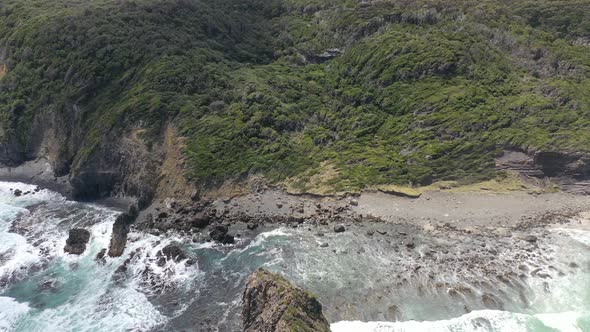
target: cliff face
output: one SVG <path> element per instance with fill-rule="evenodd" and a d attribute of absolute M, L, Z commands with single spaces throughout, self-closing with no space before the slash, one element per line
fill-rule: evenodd
<path fill-rule="evenodd" d="M 281 276 L 259 269 L 249 277 L 243 296 L 243 301 L 242 319 L 245 332 L 330 332 L 330 327 L 322 312 L 322 306 L 314 296 L 294 286 Z"/>
<path fill-rule="evenodd" d="M 507 146 L 529 153 L 540 176 L 569 176 L 577 181 L 589 178 L 590 128 L 590 53 L 584 38 L 590 34 L 587 15 L 590 11 L 590 0 L 580 0 L 565 6 L 556 6 L 554 1 L 544 0 L 442 2 L 433 0 L 407 1 L 257 0 L 156 0 L 77 2 L 63 0 L 13 1 L 0 6 L 0 163 L 12 167 L 37 158 L 47 159 L 56 176 L 68 175 L 75 198 L 92 198 L 110 195 L 137 196 L 141 206 L 159 192 L 170 196 L 186 194 L 192 184 L 210 188 L 260 175 L 274 183 L 287 184 L 298 192 L 344 192 L 385 184 L 425 185 L 438 180 L 482 180 L 497 176 L 494 160 Z"/>

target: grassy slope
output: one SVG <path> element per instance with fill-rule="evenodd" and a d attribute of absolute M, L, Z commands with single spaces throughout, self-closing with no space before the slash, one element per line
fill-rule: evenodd
<path fill-rule="evenodd" d="M 256 1 L 92 1 L 10 0 L 0 7 L 0 44 L 9 48 L 8 71 L 0 87 L 0 112 L 5 137 L 14 130 L 25 145 L 31 117 L 42 109 L 58 112 L 72 99 L 84 108 L 85 138 L 75 160 L 81 163 L 104 134 L 116 126 L 149 128 L 144 139 L 155 139 L 164 121 L 173 121 L 186 138 L 191 179 L 211 185 L 261 172 L 275 182 L 287 179 L 292 186 L 303 190 L 321 186 L 345 191 L 383 184 L 424 185 L 436 180 L 478 180 L 493 177 L 493 157 L 506 145 L 530 150 L 549 149 L 590 152 L 590 22 L 590 1 L 521 0 L 376 2 L 370 5 L 352 1 L 312 0 Z M 345 53 L 319 65 L 304 61 L 330 48 L 341 48 Z"/>

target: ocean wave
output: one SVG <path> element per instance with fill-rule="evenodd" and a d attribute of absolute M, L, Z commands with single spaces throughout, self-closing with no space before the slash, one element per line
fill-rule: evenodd
<path fill-rule="evenodd" d="M 331 324 L 331 332 L 419 332 L 423 331 L 434 332 L 469 332 L 484 331 L 489 332 L 493 331 L 504 332 L 554 331 L 567 332 L 586 332 L 588 327 L 589 312 L 570 312 L 546 314 L 529 315 L 504 311 L 490 310 L 477 310 L 459 317 L 446 320 L 430 321 L 380 322 L 342 321 Z"/>
<path fill-rule="evenodd" d="M 23 183 L 7 182 L 0 181 L 0 203 L 3 203 L 18 207 L 25 207 L 44 202 L 65 202 L 66 198 L 60 194 L 51 190 L 43 189 L 36 191 L 37 186 Z M 17 189 L 21 191 L 23 195 L 17 197 L 13 194 Z M 25 196 L 24 194 L 28 192 Z"/>
<path fill-rule="evenodd" d="M 26 303 L 20 303 L 14 300 L 13 298 L 0 296 L 0 331 L 10 331 L 15 323 L 25 315 L 29 312 L 30 308 Z"/>

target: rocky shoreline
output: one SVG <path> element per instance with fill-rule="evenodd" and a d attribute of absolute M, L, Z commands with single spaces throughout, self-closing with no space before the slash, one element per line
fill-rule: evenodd
<path fill-rule="evenodd" d="M 293 244 L 302 255 L 323 261 L 335 261 L 330 270 L 339 275 L 340 261 L 359 260 L 359 266 L 349 266 L 347 272 L 352 275 L 350 288 L 359 292 L 343 297 L 324 289 L 311 288 L 323 305 L 323 313 L 329 322 L 354 319 L 398 321 L 424 318 L 407 312 L 405 299 L 428 297 L 454 309 L 446 315 L 451 317 L 476 310 L 488 309 L 509 310 L 518 305 L 527 306 L 535 300 L 528 285 L 540 283 L 547 293 L 552 291 L 554 281 L 564 276 L 587 272 L 590 268 L 587 261 L 579 258 L 557 260 L 555 248 L 563 239 L 554 228 L 590 229 L 590 218 L 580 216 L 590 209 L 589 197 L 564 193 L 527 194 L 522 192 L 504 193 L 484 193 L 428 192 L 414 199 L 374 192 L 338 197 L 320 197 L 292 195 L 276 189 L 263 187 L 249 194 L 223 199 L 194 198 L 157 200 L 149 207 L 139 213 L 133 204 L 116 218 L 111 239 L 95 257 L 97 264 L 104 264 L 112 257 L 122 256 L 112 280 L 117 284 L 136 277 L 152 291 L 158 294 L 168 289 L 166 277 L 157 275 L 153 269 L 207 265 L 202 256 L 190 251 L 190 246 L 210 246 L 224 255 L 243 251 L 258 240 L 260 236 L 281 229 L 305 242 L 305 247 Z M 64 252 L 78 255 L 84 252 L 88 239 L 84 229 L 71 229 Z M 389 261 L 380 272 L 388 278 L 373 278 L 371 285 L 354 284 L 368 278 L 362 273 L 383 260 Z M 140 252 L 135 249 L 126 251 L 125 246 L 136 246 L 141 239 L 150 237 L 155 240 Z M 145 268 L 138 276 L 131 269 L 138 266 L 138 259 L 146 259 L 155 266 Z M 287 264 L 274 269 L 290 279 L 297 276 Z M 14 231 L 25 234 L 32 225 L 19 225 L 17 220 Z M 217 322 L 211 320 L 200 327 L 213 329 Z M 222 273 L 213 281 L 229 282 Z M 163 239 L 174 239 L 171 243 L 160 244 Z M 367 266 L 363 268 L 361 261 L 367 261 Z M 146 251 L 152 255 L 146 258 Z"/>
<path fill-rule="evenodd" d="M 230 245 L 245 232 L 261 228 L 287 227 L 292 228 L 305 228 L 316 233 L 341 232 L 354 225 L 380 225 L 386 223 L 416 227 L 427 232 L 453 229 L 476 234 L 483 231 L 505 234 L 516 231 L 524 232 L 539 227 L 569 219 L 581 212 L 590 210 L 589 196 L 559 192 L 552 193 L 522 192 L 501 193 L 487 192 L 451 192 L 443 190 L 428 192 L 413 198 L 373 191 L 350 195 L 334 196 L 294 195 L 278 189 L 262 185 L 243 195 L 215 198 L 201 197 L 196 193 L 189 197 L 157 199 L 140 212 L 134 202 L 124 198 L 115 198 L 99 201 L 98 203 L 121 209 L 123 213 L 113 227 L 113 237 L 109 251 L 110 256 L 120 256 L 124 250 L 127 234 L 130 229 L 155 235 L 170 233 L 192 238 L 193 242 L 212 241 Z M 59 192 L 68 197 L 67 180 L 56 178 L 51 179 L 48 172 L 38 172 L 42 163 L 8 172 L 4 169 L 0 176 L 0 180 L 20 181 L 37 184 Z"/>
<path fill-rule="evenodd" d="M 320 197 L 293 195 L 272 188 L 264 188 L 256 192 L 241 196 L 198 201 L 169 199 L 157 201 L 139 213 L 137 220 L 133 225 L 135 229 L 158 235 L 171 232 L 195 236 L 205 241 L 212 232 L 235 235 L 241 230 L 247 229 L 252 230 L 262 226 L 284 226 L 294 228 L 302 227 L 334 231 L 342 230 L 349 226 L 357 224 L 380 224 L 387 222 L 417 226 L 427 230 L 446 227 L 468 230 L 480 228 L 492 228 L 505 232 L 512 230 L 523 230 L 565 220 L 583 211 L 590 210 L 590 201 L 587 196 L 562 193 L 531 194 L 519 192 L 501 194 L 489 193 L 468 193 L 432 192 L 415 199 L 373 192 L 339 197 Z M 209 237 L 223 243 L 223 236 Z"/>

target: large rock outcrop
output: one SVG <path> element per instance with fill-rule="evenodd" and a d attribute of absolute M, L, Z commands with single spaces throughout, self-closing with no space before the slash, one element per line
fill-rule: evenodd
<path fill-rule="evenodd" d="M 330 332 L 329 324 L 322 313 L 322 306 L 313 295 L 293 285 L 281 276 L 259 268 L 249 278 L 243 296 L 243 307 L 242 314 L 243 328 L 245 332 L 286 332 L 290 331 L 307 332 Z"/>
<path fill-rule="evenodd" d="M 64 251 L 68 253 L 73 254 L 79 255 L 83 253 L 90 238 L 90 234 L 88 230 L 78 228 L 74 228 L 69 231 L 69 235 L 64 248 Z"/>
<path fill-rule="evenodd" d="M 124 213 L 118 216 L 113 226 L 110 244 L 109 246 L 108 255 L 111 257 L 118 257 L 122 255 L 125 249 L 127 238 L 128 232 L 129 234 L 131 224 L 134 222 L 138 212 L 134 209 L 130 209 L 130 212 Z"/>

